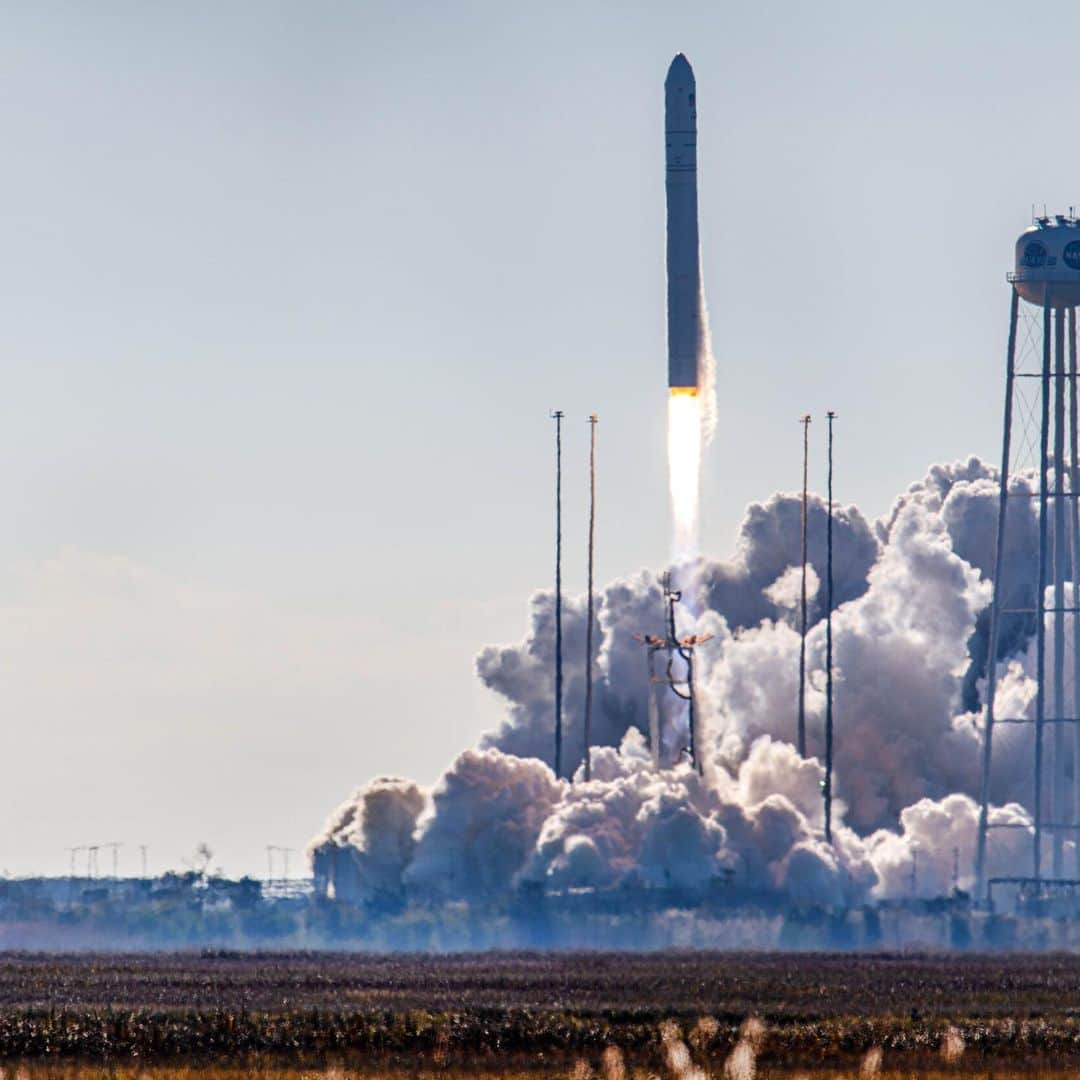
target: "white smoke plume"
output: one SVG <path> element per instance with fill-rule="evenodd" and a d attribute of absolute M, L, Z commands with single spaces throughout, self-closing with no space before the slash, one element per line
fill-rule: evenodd
<path fill-rule="evenodd" d="M 564 789 L 545 764 L 534 758 L 515 757 L 492 748 L 462 752 L 433 791 L 431 811 L 420 825 L 415 856 L 405 873 L 405 881 L 427 895 L 447 899 L 482 899 L 507 890 L 534 848 L 544 822 L 556 806 Z"/>
<path fill-rule="evenodd" d="M 415 831 L 418 819 L 426 804 L 426 798 L 420 787 L 410 780 L 380 777 L 358 791 L 330 816 L 322 833 L 310 843 L 309 852 L 317 878 L 333 875 L 336 888 L 366 902 L 391 901 L 401 895 L 403 873 L 412 861 L 416 847 Z"/>
<path fill-rule="evenodd" d="M 925 799 L 901 811 L 899 832 L 880 830 L 867 838 L 867 847 L 878 876 L 877 892 L 884 896 L 897 897 L 914 895 L 926 898 L 948 895 L 954 884 L 969 892 L 974 886 L 973 868 L 977 835 L 979 805 L 969 796 L 957 793 L 938 801 Z M 994 832 L 995 840 L 988 853 L 988 877 L 1009 873 L 1030 858 L 1031 834 L 1026 828 L 1007 828 Z M 991 810 L 990 823 L 1030 826 L 1031 818 L 1025 809 L 1015 802 Z"/>
<path fill-rule="evenodd" d="M 703 271 L 699 271 L 701 284 L 700 306 L 701 310 L 700 323 L 702 330 L 701 355 L 699 359 L 699 397 L 701 401 L 701 438 L 703 450 L 710 445 L 714 437 L 718 421 L 717 382 L 717 362 L 713 352 L 708 307 L 704 286 L 704 276 Z"/>
<path fill-rule="evenodd" d="M 797 594 L 802 500 L 779 494 L 748 509 L 730 560 L 696 560 L 701 606 L 679 605 L 679 631 L 714 635 L 696 651 L 705 776 L 697 774 L 681 752 L 686 734 L 678 709 L 670 711 L 659 770 L 648 747 L 646 651 L 634 634 L 664 632 L 664 612 L 658 576 L 646 570 L 600 590 L 594 630 L 599 649 L 594 690 L 592 781 L 582 781 L 585 598 L 564 602 L 565 678 L 564 745 L 574 782 L 553 776 L 553 598 L 544 591 L 532 596 L 529 631 L 521 644 L 484 648 L 476 660 L 479 678 L 507 702 L 503 724 L 453 763 L 428 798 L 406 781 L 377 781 L 343 808 L 315 847 L 315 858 L 352 848 L 362 894 L 394 889 L 443 900 L 490 901 L 518 890 L 669 890 L 699 897 L 721 894 L 774 905 L 838 907 L 878 898 L 939 895 L 972 886 L 985 674 L 985 609 L 990 597 L 997 495 L 995 470 L 975 459 L 936 467 L 902 495 L 884 519 L 872 524 L 854 507 L 837 508 L 834 526 L 835 791 L 833 844 L 824 843 L 821 797 L 824 700 L 824 503 L 815 496 L 809 504 L 811 623 L 807 641 L 809 757 L 802 759 L 793 746 L 798 663 Z M 992 833 L 990 873 L 1023 873 L 1030 861 L 1029 731 L 1002 729 L 992 786 L 994 820 L 1020 826 Z M 1032 626 L 1019 619 L 1005 626 L 998 658 L 998 714 L 1030 715 L 1033 692 Z M 1029 591 L 1036 531 L 1025 499 L 1005 538 L 1012 588 Z M 380 797 L 397 807 L 379 826 Z M 1017 490 L 1030 490 L 1030 477 L 1019 476 Z M 384 826 L 393 837 L 385 843 L 374 834 Z"/>

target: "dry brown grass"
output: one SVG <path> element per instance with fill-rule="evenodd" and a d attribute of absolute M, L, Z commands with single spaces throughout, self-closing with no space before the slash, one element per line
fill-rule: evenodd
<path fill-rule="evenodd" d="M 153 1077 L 150 1066 L 174 1066 L 173 1080 L 189 1065 L 243 1065 L 243 1075 L 299 1076 L 298 1068 L 328 1080 L 359 1075 L 483 1073 L 503 1077 L 521 1070 L 568 1076 L 580 1061 L 581 1076 L 606 1080 L 729 1078 L 739 1080 L 839 1066 L 855 1077 L 873 1049 L 883 1051 L 876 1068 L 965 1069 L 1080 1065 L 1080 1018 L 1070 1009 L 1080 997 L 1080 960 L 1074 957 L 780 956 L 705 954 L 571 956 L 518 954 L 442 957 L 300 956 L 205 955 L 48 957 L 0 955 L 0 1064 L 8 1062 L 1 1080 L 16 1080 L 21 1060 L 63 1069 L 65 1062 L 103 1066 L 112 1075 Z"/>

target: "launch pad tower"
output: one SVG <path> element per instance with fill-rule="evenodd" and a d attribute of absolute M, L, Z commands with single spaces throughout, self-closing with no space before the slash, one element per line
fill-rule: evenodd
<path fill-rule="evenodd" d="M 676 628 L 675 606 L 682 598 L 682 592 L 672 587 L 669 575 L 665 575 L 662 580 L 665 621 L 665 637 L 646 634 L 635 635 L 636 639 L 646 646 L 649 673 L 648 706 L 650 744 L 654 767 L 659 768 L 661 763 L 661 721 L 667 710 L 662 709 L 659 698 L 661 687 L 667 687 L 676 698 L 687 703 L 688 744 L 683 750 L 698 773 L 703 773 L 701 749 L 698 743 L 697 706 L 695 690 L 694 647 L 711 639 L 712 634 L 690 635 L 679 638 Z M 658 657 L 666 657 L 658 674 L 656 661 Z M 683 669 L 681 677 L 676 668 L 678 661 L 682 661 Z"/>
<path fill-rule="evenodd" d="M 1052 879 L 1063 879 L 1065 838 L 1080 839 L 1080 626 L 1077 622 L 1080 605 L 1080 457 L 1078 443 L 1076 307 L 1080 302 L 1080 221 L 1071 214 L 1037 218 L 1016 242 L 1015 272 L 1010 274 L 1011 300 L 993 595 L 989 622 L 980 815 L 976 854 L 976 897 L 981 902 L 987 895 L 988 848 L 993 830 L 1028 825 L 990 821 L 990 796 L 996 733 L 1009 724 L 1034 728 L 1022 751 L 1032 755 L 1030 802 L 1033 824 L 1031 884 L 1045 883 L 1044 864 L 1049 853 Z M 1036 689 L 1034 716 L 997 715 L 995 707 L 999 653 L 1003 644 L 1013 646 L 1030 640 L 1035 637 Z M 1010 532 L 1020 528 L 1037 505 L 1038 545 L 1035 566 L 1010 549 Z"/>

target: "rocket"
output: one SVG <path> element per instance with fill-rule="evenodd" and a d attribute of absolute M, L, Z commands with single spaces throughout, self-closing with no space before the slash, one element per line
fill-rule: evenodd
<path fill-rule="evenodd" d="M 695 394 L 699 386 L 699 362 L 704 350 L 697 202 L 696 115 L 696 87 L 692 67 L 681 52 L 672 60 L 665 82 L 665 145 L 667 228 L 666 264 L 667 279 L 668 384 L 673 393 Z"/>

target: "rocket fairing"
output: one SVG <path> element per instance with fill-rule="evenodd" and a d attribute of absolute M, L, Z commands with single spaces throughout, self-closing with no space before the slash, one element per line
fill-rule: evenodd
<path fill-rule="evenodd" d="M 667 235 L 666 257 L 667 277 L 668 385 L 674 391 L 696 393 L 699 386 L 699 362 L 704 351 L 697 206 L 696 115 L 696 87 L 692 67 L 681 52 L 672 60 L 665 82 L 665 112 Z"/>

